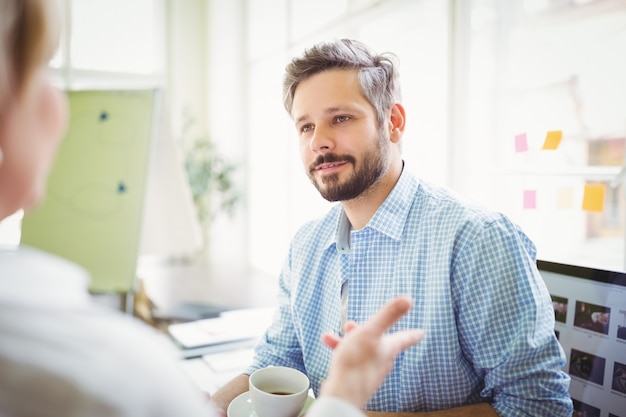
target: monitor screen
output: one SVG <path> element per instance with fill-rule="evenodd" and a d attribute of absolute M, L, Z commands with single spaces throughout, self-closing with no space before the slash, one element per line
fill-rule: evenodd
<path fill-rule="evenodd" d="M 556 263 L 538 260 L 537 265 L 551 295 L 555 316 L 555 332 L 565 352 L 567 360 L 564 369 L 571 377 L 570 392 L 574 405 L 574 417 L 626 417 L 626 273 Z"/>

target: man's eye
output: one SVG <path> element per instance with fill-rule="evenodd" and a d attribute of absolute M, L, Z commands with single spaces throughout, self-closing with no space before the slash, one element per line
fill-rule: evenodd
<path fill-rule="evenodd" d="M 313 125 L 309 124 L 305 125 L 303 125 L 300 130 L 301 130 L 302 133 L 307 132 L 313 129 Z"/>
<path fill-rule="evenodd" d="M 343 115 L 335 117 L 335 122 L 342 123 L 347 121 L 351 118 L 348 116 Z"/>

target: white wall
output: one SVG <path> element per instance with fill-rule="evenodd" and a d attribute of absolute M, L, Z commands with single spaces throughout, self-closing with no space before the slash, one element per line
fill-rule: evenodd
<path fill-rule="evenodd" d="M 434 180 L 445 180 L 447 151 L 448 3 L 438 0 L 339 1 L 335 0 L 304 1 L 300 0 L 210 0 L 208 14 L 208 123 L 212 138 L 242 167 L 241 173 L 245 194 L 244 209 L 240 216 L 233 220 L 222 218 L 212 226 L 211 254 L 217 262 L 234 262 L 277 275 L 287 252 L 290 239 L 302 223 L 324 213 L 331 205 L 321 198 L 306 176 L 300 162 L 292 123 L 282 105 L 282 79 L 285 66 L 292 57 L 300 54 L 304 48 L 318 41 L 342 37 L 353 37 L 368 43 L 381 52 L 392 51 L 400 56 L 409 121 L 404 148 L 405 158 L 411 161 L 412 169 Z"/>
<path fill-rule="evenodd" d="M 204 91 L 207 97 L 207 108 L 206 117 L 209 136 L 217 145 L 217 149 L 238 167 L 235 183 L 243 195 L 243 199 L 234 217 L 219 215 L 211 225 L 210 236 L 210 258 L 213 263 L 227 265 L 230 269 L 235 268 L 244 269 L 248 267 L 248 254 L 246 242 L 247 219 L 245 215 L 247 204 L 245 196 L 247 188 L 245 180 L 248 170 L 248 147 L 245 140 L 248 124 L 248 115 L 245 103 L 246 79 L 247 69 L 245 65 L 245 44 L 246 28 L 244 22 L 244 0 L 208 0 L 205 16 L 207 24 L 206 49 L 207 84 Z"/>

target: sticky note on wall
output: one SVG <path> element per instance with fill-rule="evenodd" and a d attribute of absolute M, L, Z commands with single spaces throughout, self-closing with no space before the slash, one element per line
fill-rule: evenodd
<path fill-rule="evenodd" d="M 584 190 L 582 208 L 583 210 L 588 211 L 601 212 L 604 208 L 605 192 L 605 188 L 604 184 L 586 184 Z"/>
<path fill-rule="evenodd" d="M 536 190 L 524 190 L 523 193 L 523 208 L 526 209 L 536 209 L 536 196 L 537 198 Z"/>
<path fill-rule="evenodd" d="M 559 147 L 562 137 L 562 130 L 557 130 L 555 131 L 548 131 L 542 148 L 544 150 L 555 150 Z"/>
<path fill-rule="evenodd" d="M 570 187 L 559 187 L 556 192 L 556 207 L 559 209 L 570 209 L 574 208 L 574 190 Z"/>
<path fill-rule="evenodd" d="M 518 152 L 524 152 L 528 151 L 528 148 L 527 137 L 526 133 L 522 133 L 515 136 L 515 151 Z"/>

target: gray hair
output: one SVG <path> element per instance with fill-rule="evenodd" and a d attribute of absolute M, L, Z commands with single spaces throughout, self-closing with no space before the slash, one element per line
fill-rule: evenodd
<path fill-rule="evenodd" d="M 382 128 L 387 118 L 387 114 L 395 102 L 399 102 L 401 98 L 399 78 L 396 56 L 390 53 L 377 54 L 370 48 L 357 40 L 341 39 L 336 41 L 320 43 L 304 51 L 302 56 L 294 59 L 286 66 L 283 84 L 283 101 L 285 109 L 291 116 L 294 94 L 299 84 L 315 74 L 334 69 L 345 70 L 353 69 L 358 70 L 358 76 L 363 94 L 376 111 L 378 126 Z"/>

